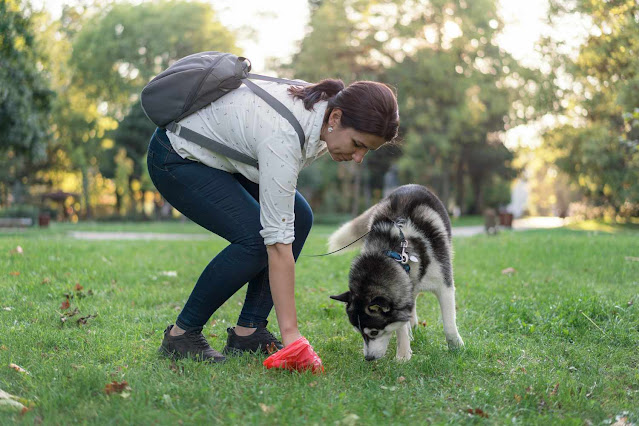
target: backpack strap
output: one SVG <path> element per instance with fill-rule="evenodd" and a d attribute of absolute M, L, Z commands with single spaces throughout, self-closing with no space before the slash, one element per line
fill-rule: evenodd
<path fill-rule="evenodd" d="M 297 134 L 300 141 L 300 146 L 302 150 L 305 142 L 305 137 L 304 132 L 299 122 L 290 110 L 272 95 L 247 78 L 244 78 L 242 82 L 274 109 L 292 125 Z M 286 80 L 287 84 L 291 84 L 291 81 Z M 265 75 L 260 77 L 266 77 Z"/>
<path fill-rule="evenodd" d="M 188 128 L 184 127 L 173 121 L 166 126 L 165 128 L 176 135 L 188 140 L 221 155 L 249 165 L 259 169 L 257 160 L 232 148 L 198 133 Z"/>

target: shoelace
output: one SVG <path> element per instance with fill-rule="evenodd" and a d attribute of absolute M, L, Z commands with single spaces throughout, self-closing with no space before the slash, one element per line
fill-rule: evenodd
<path fill-rule="evenodd" d="M 273 334 L 265 328 L 261 330 L 260 329 L 260 334 L 264 335 L 264 339 L 265 338 L 267 342 L 279 342 Z"/>
<path fill-rule="evenodd" d="M 189 332 L 189 334 L 193 340 L 193 344 L 198 347 L 205 349 L 209 347 L 209 345 L 205 338 L 201 332 L 201 330 L 195 330 L 191 332 Z"/>

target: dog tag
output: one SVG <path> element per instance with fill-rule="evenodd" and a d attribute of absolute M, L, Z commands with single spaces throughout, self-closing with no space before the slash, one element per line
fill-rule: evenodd
<path fill-rule="evenodd" d="M 418 260 L 416 256 L 412 255 L 411 255 L 409 259 L 412 262 L 417 262 Z"/>

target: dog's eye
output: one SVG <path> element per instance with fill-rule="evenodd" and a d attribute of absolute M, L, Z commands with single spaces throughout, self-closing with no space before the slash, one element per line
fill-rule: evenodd
<path fill-rule="evenodd" d="M 370 336 L 377 336 L 379 333 L 379 331 L 375 330 L 373 330 L 369 332 Z"/>

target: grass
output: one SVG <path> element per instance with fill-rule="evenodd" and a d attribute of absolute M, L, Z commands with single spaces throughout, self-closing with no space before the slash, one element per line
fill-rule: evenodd
<path fill-rule="evenodd" d="M 415 331 L 412 360 L 406 364 L 394 361 L 394 339 L 386 358 L 372 363 L 363 361 L 360 338 L 348 323 L 343 306 L 327 297 L 346 289 L 349 264 L 355 253 L 317 258 L 299 258 L 296 294 L 301 328 L 325 362 L 326 375 L 265 371 L 258 356 L 243 356 L 219 365 L 203 365 L 188 360 L 173 362 L 156 356 L 164 327 L 174 320 L 204 265 L 225 245 L 221 239 L 190 241 L 77 241 L 66 238 L 62 229 L 0 234 L 0 389 L 31 401 L 33 407 L 23 415 L 0 411 L 0 423 L 87 424 L 335 424 L 459 424 L 609 424 L 626 417 L 627 422 L 639 422 L 639 249 L 636 232 L 612 233 L 565 230 L 510 232 L 455 240 L 455 269 L 459 329 L 467 348 L 455 352 L 447 351 L 435 298 L 427 294 L 419 297 L 418 312 L 422 324 Z M 225 329 L 234 323 L 244 297 L 238 293 L 218 311 L 203 332 L 218 351 L 224 346 Z M 325 253 L 325 239 L 334 227 L 315 226 L 304 254 Z M 104 386 L 113 381 L 127 381 L 131 390 L 107 395 Z M 7 367 L 12 362 L 29 371 L 27 376 Z M 163 223 L 158 232 L 185 232 Z M 79 312 L 62 323 L 61 315 L 77 308 Z M 70 294 L 70 309 L 60 310 L 66 294 Z M 81 326 L 76 319 L 96 314 Z M 501 272 L 510 266 L 516 270 L 510 275 Z M 106 230 L 114 225 L 101 225 L 95 229 Z M 13 251 L 19 244 L 24 254 Z M 162 274 L 174 270 L 177 276 Z"/>

